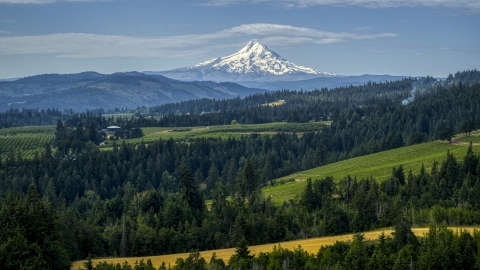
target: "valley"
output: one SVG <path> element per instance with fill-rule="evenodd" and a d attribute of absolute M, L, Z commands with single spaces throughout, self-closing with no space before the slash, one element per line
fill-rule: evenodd
<path fill-rule="evenodd" d="M 87 258 L 93 259 L 90 269 L 115 269 L 114 262 L 129 261 L 123 267 L 158 269 L 161 261 L 170 262 L 172 269 L 212 268 L 225 269 L 226 265 L 244 269 L 290 264 L 293 269 L 341 266 L 349 269 L 359 263 L 365 266 L 377 264 L 376 253 L 388 251 L 387 264 L 398 265 L 403 258 L 421 267 L 429 263 L 442 264 L 446 261 L 429 258 L 431 248 L 447 248 L 454 258 L 466 253 L 463 263 L 468 265 L 475 256 L 463 250 L 471 243 L 473 250 L 480 233 L 471 230 L 480 222 L 480 150 L 478 124 L 478 71 L 467 71 L 440 82 L 430 77 L 308 91 L 285 90 L 252 94 L 243 98 L 223 99 L 199 99 L 133 109 L 117 109 L 106 114 L 103 110 L 82 111 L 51 109 L 10 109 L 0 114 L 0 225 L 5 229 L 1 231 L 0 265 L 8 268 L 9 262 L 19 263 L 25 256 L 27 263 L 49 264 L 45 258 L 54 258 L 59 269 L 83 267 Z M 352 253 L 362 251 L 363 262 L 356 262 Z M 211 254 L 205 250 L 218 252 L 218 258 L 207 262 Z M 459 227 L 471 228 L 466 232 L 453 232 Z M 18 250 L 27 255 L 17 259 Z M 106 137 L 102 130 L 112 130 Z M 273 247 L 277 243 L 288 249 Z M 300 244 L 304 249 L 291 249 Z M 385 238 L 379 231 L 387 230 Z M 206 87 L 212 83 L 197 83 Z M 449 244 L 440 247 L 438 241 Z"/>
<path fill-rule="evenodd" d="M 380 270 L 480 270 L 480 34 L 480 0 L 387 1 L 383 0 L 197 0 L 193 1 L 75 0 L 0 0 L 0 270 Z"/>

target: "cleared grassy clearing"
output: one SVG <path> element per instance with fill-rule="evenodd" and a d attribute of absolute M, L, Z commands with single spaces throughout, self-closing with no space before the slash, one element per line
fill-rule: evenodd
<path fill-rule="evenodd" d="M 349 175 L 358 179 L 370 177 L 382 181 L 388 178 L 392 173 L 392 168 L 402 165 L 406 174 L 411 170 L 414 174 L 419 172 L 423 163 L 428 172 L 431 168 L 434 161 L 440 162 L 444 160 L 448 151 L 458 158 L 462 158 L 466 154 L 469 144 L 448 143 L 444 141 L 435 141 L 422 144 L 399 148 L 369 155 L 350 159 L 285 176 L 276 180 L 288 179 L 292 178 L 296 180 L 282 185 L 265 187 L 262 190 L 266 197 L 270 196 L 276 204 L 282 204 L 284 200 L 292 199 L 300 195 L 304 188 L 307 178 L 317 179 L 321 179 L 327 176 L 333 176 L 336 181 Z M 480 144 L 474 144 L 473 149 L 476 153 L 480 152 Z"/>
<path fill-rule="evenodd" d="M 181 140 L 197 138 L 219 138 L 226 139 L 229 137 L 240 137 L 251 133 L 268 134 L 274 134 L 280 132 L 296 132 L 298 133 L 310 131 L 318 131 L 321 127 L 330 123 L 330 122 L 293 123 L 279 122 L 274 122 L 276 123 L 258 124 L 234 125 L 229 125 L 190 127 L 152 127 L 142 128 L 145 136 L 141 138 L 126 140 L 126 142 L 135 144 L 139 143 L 143 140 L 145 143 L 157 141 L 160 139 L 167 140 L 171 138 L 175 140 Z M 110 147 L 112 143 L 111 141 L 106 141 L 105 147 Z"/>
<path fill-rule="evenodd" d="M 300 246 L 306 251 L 312 254 L 316 254 L 321 246 L 332 245 L 337 241 L 346 242 L 351 241 L 354 234 L 345 234 L 345 235 L 322 237 L 268 244 L 253 246 L 249 247 L 251 254 L 258 254 L 261 252 L 268 252 L 272 251 L 274 246 L 280 246 L 284 248 L 292 250 Z M 142 259 L 151 260 L 154 266 L 158 268 L 164 261 L 168 267 L 169 263 L 173 267 L 177 258 L 187 258 L 190 253 L 182 253 L 180 254 L 176 254 L 156 256 L 122 258 L 116 258 L 98 259 L 94 260 L 94 264 L 105 261 L 109 263 L 122 263 L 126 261 L 131 265 Z M 200 252 L 201 256 L 208 262 L 215 251 L 217 258 L 221 258 L 227 263 L 229 259 L 235 252 L 235 248 L 230 248 L 228 249 L 220 249 Z M 378 239 L 378 238 L 382 232 L 390 236 L 394 229 L 388 228 L 379 230 L 366 232 L 364 234 L 366 240 L 372 241 Z M 412 228 L 412 230 L 416 236 L 423 237 L 428 232 L 429 228 Z M 449 227 L 454 230 L 464 229 L 472 233 L 475 228 L 473 227 Z M 76 270 L 82 265 L 84 261 L 78 261 L 73 263 L 72 270 Z"/>
<path fill-rule="evenodd" d="M 116 114 L 103 114 L 102 116 L 106 118 L 107 119 L 113 117 L 114 119 L 121 118 L 125 118 L 129 119 L 134 115 L 131 113 L 120 113 Z"/>
<path fill-rule="evenodd" d="M 39 153 L 43 151 L 45 144 L 50 143 L 53 139 L 55 128 L 54 126 L 30 126 L 26 127 L 18 127 L 12 128 L 0 129 L 0 158 L 4 159 L 7 156 L 8 152 L 12 150 L 16 153 L 20 151 L 22 155 L 22 158 L 32 158 L 35 152 Z"/>
<path fill-rule="evenodd" d="M 284 105 L 286 102 L 282 100 L 280 101 L 272 102 L 263 104 L 263 106 L 277 106 Z"/>

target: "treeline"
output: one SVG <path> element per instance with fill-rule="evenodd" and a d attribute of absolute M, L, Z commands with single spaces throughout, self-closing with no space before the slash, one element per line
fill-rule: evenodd
<path fill-rule="evenodd" d="M 327 163 L 329 156 L 322 144 L 319 132 L 306 132 L 300 137 L 296 134 L 279 133 L 271 136 L 262 136 L 258 134 L 245 135 L 239 138 L 217 139 L 196 138 L 182 143 L 172 139 L 137 145 L 113 142 L 111 151 L 100 151 L 96 145 L 88 142 L 94 140 L 98 134 L 93 128 L 78 127 L 68 132 L 69 136 L 63 135 L 64 127 L 60 122 L 57 131 L 57 147 L 53 153 L 48 146 L 43 155 L 30 160 L 24 160 L 13 154 L 0 162 L 0 196 L 4 198 L 9 187 L 26 192 L 33 178 L 42 195 L 51 179 L 57 195 L 61 194 L 67 203 L 71 203 L 77 195 L 81 198 L 86 195 L 87 190 L 93 190 L 104 199 L 111 199 L 128 183 L 140 192 L 150 189 L 163 190 L 169 193 L 179 191 L 177 180 L 180 166 L 185 165 L 193 172 L 198 184 L 204 183 L 204 193 L 210 199 L 217 182 L 222 183 L 227 189 L 227 196 L 235 193 L 235 180 L 248 159 L 254 164 L 258 180 L 256 186 L 268 185 L 274 178 Z M 75 154 L 75 158 L 71 158 L 68 154 Z M 31 164 L 37 164 L 34 168 Z"/>
<path fill-rule="evenodd" d="M 25 109 L 21 110 L 17 109 L 10 109 L 0 114 L 0 128 L 4 128 L 24 126 L 54 125 L 58 119 L 62 119 L 62 112 L 56 109 L 38 110 L 40 109 Z"/>
<path fill-rule="evenodd" d="M 480 237 L 480 232 L 475 230 L 472 234 L 465 230 L 454 231 L 443 225 L 430 227 L 424 237 L 418 238 L 414 235 L 407 221 L 400 219 L 394 227 L 395 231 L 390 235 L 381 234 L 376 241 L 367 241 L 361 233 L 355 234 L 351 243 L 337 242 L 333 245 L 323 246 L 314 254 L 309 253 L 300 246 L 291 251 L 280 246 L 274 246 L 272 251 L 251 255 L 247 246 L 239 246 L 227 262 L 216 257 L 215 252 L 210 259 L 201 257 L 198 252 L 191 252 L 187 259 L 179 258 L 174 266 L 167 266 L 164 262 L 156 268 L 150 260 L 137 262 L 132 266 L 127 263 L 119 264 L 101 262 L 94 266 L 90 260 L 85 263 L 83 269 L 106 270 L 189 270 L 193 269 L 202 270 L 213 269 L 217 270 L 238 269 L 299 269 L 312 270 L 335 269 L 365 269 L 370 270 L 383 269 L 387 270 L 420 269 L 460 269 L 480 269 L 480 258 L 478 254 Z"/>
<path fill-rule="evenodd" d="M 309 180 L 300 198 L 277 206 L 261 194 L 260 185 L 264 178 L 260 178 L 254 163 L 248 158 L 235 170 L 229 169 L 234 176 L 231 192 L 218 180 L 211 193 L 212 202 L 209 206 L 205 206 L 206 182 L 201 182 L 185 163 L 172 174 L 165 171 L 157 188 L 145 181 L 147 173 L 155 174 L 155 163 L 147 163 L 145 168 L 136 172 L 129 164 L 140 158 L 153 161 L 147 153 L 160 145 L 146 148 L 140 145 L 137 156 L 126 145 L 105 153 L 93 148 L 83 153 L 75 160 L 66 159 L 60 160 L 48 155 L 31 161 L 16 162 L 14 166 L 4 163 L 1 172 L 2 191 L 9 190 L 4 197 L 0 214 L 0 225 L 3 229 L 0 235 L 0 258 L 10 258 L 1 268 L 25 262 L 25 258 L 20 262 L 15 254 L 23 254 L 37 258 L 40 249 L 29 249 L 24 252 L 25 247 L 49 245 L 42 241 L 54 241 L 62 254 L 66 254 L 70 260 L 85 259 L 89 254 L 94 257 L 117 256 L 144 256 L 214 249 L 245 245 L 251 245 L 320 236 L 362 231 L 398 225 L 399 217 L 414 225 L 438 224 L 443 222 L 457 226 L 478 224 L 480 220 L 480 157 L 470 149 L 462 160 L 456 160 L 450 153 L 441 164 L 434 164 L 430 172 L 423 168 L 418 175 L 403 171 L 402 167 L 394 168 L 390 178 L 380 183 L 373 179 L 358 179 L 348 176 L 336 182 L 331 178 L 314 181 Z M 46 216 L 50 221 L 40 226 L 36 222 L 38 214 Z M 40 233 L 31 235 L 33 226 L 39 226 Z M 104 153 L 109 161 L 101 160 L 99 153 Z M 22 183 L 29 185 L 28 191 L 23 191 Z M 48 255 L 44 254 L 38 258 L 48 261 Z"/>
<path fill-rule="evenodd" d="M 0 128 L 5 128 L 27 126 L 55 125 L 59 119 L 70 123 L 71 126 L 75 127 L 80 122 L 88 123 L 94 118 L 98 124 L 103 124 L 103 120 L 101 116 L 104 110 L 97 110 L 82 112 L 76 112 L 72 110 L 60 110 L 56 108 L 48 109 L 23 109 L 21 110 L 12 108 L 4 112 L 0 113 Z"/>
<path fill-rule="evenodd" d="M 282 90 L 255 94 L 242 98 L 228 99 L 224 100 L 208 99 L 195 100 L 166 104 L 155 107 L 148 108 L 149 113 L 154 113 L 162 115 L 168 115 L 170 114 L 181 115 L 185 114 L 196 115 L 209 112 L 224 112 L 228 110 L 242 110 L 253 107 L 280 100 L 288 100 L 288 104 L 295 105 L 305 105 L 313 101 L 320 101 L 322 106 L 329 105 L 330 103 L 342 100 L 349 100 L 354 104 L 360 105 L 374 98 L 402 99 L 406 97 L 411 88 L 411 84 L 417 80 L 413 79 L 403 79 L 403 80 L 381 83 L 370 82 L 362 86 L 338 87 L 330 90 L 326 88 L 310 91 L 298 91 Z M 433 78 L 427 78 L 430 82 Z"/>
<path fill-rule="evenodd" d="M 219 113 L 211 113 L 199 115 L 167 115 L 160 119 L 142 118 L 132 119 L 132 126 L 185 126 L 223 124 L 229 124 L 233 118 L 241 123 L 262 123 L 274 121 L 280 121 L 303 122 L 324 119 L 333 120 L 332 124 L 321 129 L 319 140 L 326 146 L 332 161 L 373 153 L 380 151 L 437 139 L 450 139 L 455 132 L 462 133 L 468 133 L 480 125 L 480 84 L 465 85 L 458 83 L 445 88 L 443 86 L 431 87 L 429 91 L 417 96 L 414 102 L 404 106 L 400 101 L 394 101 L 387 99 L 376 100 L 372 105 L 356 106 L 349 103 L 342 105 L 345 101 L 332 102 L 333 107 L 329 109 L 321 106 L 315 102 L 297 106 L 289 104 L 274 107 L 264 106 L 250 107 L 244 110 L 234 109 Z"/>

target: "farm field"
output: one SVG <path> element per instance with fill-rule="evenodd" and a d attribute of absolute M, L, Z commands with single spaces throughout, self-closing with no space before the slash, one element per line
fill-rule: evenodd
<path fill-rule="evenodd" d="M 405 173 L 408 173 L 410 169 L 414 174 L 419 172 L 423 163 L 426 170 L 430 170 L 434 161 L 442 162 L 445 158 L 448 151 L 458 158 L 462 158 L 466 153 L 470 143 L 459 143 L 463 141 L 475 137 L 470 135 L 468 138 L 456 138 L 450 143 L 443 141 L 435 141 L 386 151 L 350 159 L 303 171 L 286 176 L 275 180 L 276 181 L 291 179 L 296 180 L 281 185 L 265 187 L 262 190 L 266 197 L 270 196 L 276 204 L 282 204 L 284 200 L 292 199 L 300 195 L 304 188 L 307 178 L 317 179 L 321 179 L 327 176 L 333 176 L 336 181 L 349 175 L 358 179 L 370 177 L 382 181 L 388 178 L 392 173 L 392 168 L 402 165 Z M 480 144 L 473 143 L 473 152 L 480 153 Z"/>
<path fill-rule="evenodd" d="M 266 244 L 248 247 L 252 254 L 258 254 L 261 252 L 268 252 L 272 251 L 274 246 L 280 246 L 284 248 L 292 250 L 300 246 L 306 251 L 312 254 L 316 254 L 321 246 L 332 245 L 336 242 L 339 241 L 347 242 L 352 240 L 354 234 L 345 234 L 345 235 L 321 237 L 283 242 L 279 243 Z M 156 256 L 138 257 L 118 258 L 94 259 L 94 264 L 105 261 L 109 263 L 122 263 L 126 261 L 131 265 L 142 259 L 146 260 L 150 259 L 155 267 L 159 267 L 164 261 L 167 266 L 173 266 L 177 258 L 187 258 L 190 253 L 182 253 L 178 254 L 173 254 Z M 225 263 L 228 263 L 229 258 L 235 253 L 235 248 L 230 248 L 228 249 L 224 249 L 205 251 L 200 252 L 201 256 L 208 262 L 215 251 L 217 258 L 223 259 Z M 378 239 L 382 232 L 390 236 L 394 229 L 388 228 L 384 229 L 364 232 L 365 239 L 371 241 Z M 422 237 L 428 232 L 429 228 L 412 228 L 412 230 L 416 236 Z M 83 261 L 77 261 L 73 263 L 71 270 L 76 270 L 83 266 Z M 448 227 L 453 230 L 464 229 L 472 233 L 475 228 L 473 227 Z"/>
<path fill-rule="evenodd" d="M 34 153 L 43 151 L 45 144 L 50 143 L 53 139 L 55 128 L 55 126 L 29 126 L 25 127 L 16 127 L 12 128 L 0 129 L 0 158 L 4 159 L 7 155 L 10 150 L 13 150 L 16 154 L 19 150 L 21 153 L 23 158 L 29 158 L 33 157 Z"/>
<path fill-rule="evenodd" d="M 139 144 L 142 140 L 146 143 L 156 141 L 160 139 L 167 140 L 171 138 L 178 140 L 182 140 L 196 138 L 216 138 L 220 137 L 225 139 L 232 136 L 234 137 L 238 137 L 252 133 L 269 134 L 274 134 L 280 132 L 297 132 L 300 136 L 303 132 L 312 131 L 316 131 L 323 126 L 329 124 L 330 122 L 293 123 L 281 122 L 275 122 L 277 123 L 257 124 L 233 125 L 229 125 L 190 127 L 152 127 L 142 128 L 145 136 L 141 138 L 126 140 L 127 143 Z M 106 141 L 104 147 L 110 147 L 112 142 Z"/>

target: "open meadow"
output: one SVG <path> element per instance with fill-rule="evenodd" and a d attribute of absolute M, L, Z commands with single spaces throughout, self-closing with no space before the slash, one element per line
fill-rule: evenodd
<path fill-rule="evenodd" d="M 458 158 L 462 158 L 466 153 L 469 146 L 468 140 L 479 138 L 475 136 L 457 138 L 450 143 L 443 141 L 436 141 L 394 149 L 365 156 L 358 157 L 295 173 L 275 180 L 273 181 L 284 181 L 290 179 L 296 180 L 281 185 L 269 186 L 261 189 L 266 197 L 270 196 L 276 204 L 282 204 L 284 200 L 292 199 L 300 195 L 306 184 L 305 180 L 309 178 L 316 179 L 322 179 L 328 176 L 333 176 L 336 182 L 349 175 L 358 179 L 372 177 L 380 182 L 391 176 L 393 167 L 398 167 L 402 164 L 405 174 L 411 170 L 414 174 L 420 172 L 423 163 L 426 170 L 430 171 L 433 164 L 436 160 L 440 164 L 446 158 L 447 150 Z M 474 143 L 472 147 L 475 153 L 480 152 L 480 144 Z"/>
<path fill-rule="evenodd" d="M 198 138 L 216 138 L 220 137 L 226 139 L 229 137 L 239 137 L 243 135 L 247 135 L 252 133 L 265 134 L 274 134 L 280 132 L 295 132 L 300 136 L 303 132 L 314 131 L 318 131 L 321 127 L 331 123 L 329 122 L 292 123 L 282 122 L 274 122 L 276 123 L 258 124 L 246 124 L 209 126 L 189 127 L 150 127 L 142 128 L 145 137 L 126 140 L 126 142 L 136 144 L 141 142 L 142 140 L 146 143 L 157 141 L 160 139 L 165 140 L 172 138 L 175 140 L 182 140 Z M 106 141 L 104 147 L 111 147 L 112 141 Z"/>
<path fill-rule="evenodd" d="M 293 250 L 301 245 L 302 249 L 312 254 L 316 254 L 321 246 L 333 245 L 336 241 L 345 242 L 350 242 L 355 234 L 344 234 L 344 235 L 320 237 L 307 239 L 289 241 L 277 243 L 259 245 L 248 247 L 252 254 L 256 254 L 257 255 L 262 252 L 268 252 L 272 251 L 274 246 L 280 246 L 287 249 Z M 190 253 L 181 253 L 179 254 L 174 254 L 155 256 L 116 258 L 94 259 L 94 264 L 105 261 L 109 263 L 122 263 L 126 261 L 131 265 L 142 259 L 146 260 L 150 259 L 157 269 L 164 261 L 167 266 L 173 266 L 177 258 L 187 258 Z M 230 248 L 226 249 L 222 249 L 205 251 L 200 252 L 201 255 L 208 263 L 214 252 L 218 259 L 223 259 L 226 264 L 229 259 L 235 252 L 235 248 Z M 364 236 L 367 241 L 375 241 L 380 236 L 382 232 L 386 235 L 391 235 L 394 229 L 388 228 L 384 229 L 364 232 Z M 422 237 L 428 232 L 429 228 L 412 228 L 412 230 L 417 237 Z M 71 270 L 77 270 L 83 266 L 84 261 L 77 261 L 73 263 Z M 478 228 L 470 227 L 449 227 L 454 230 L 461 229 L 466 230 L 471 233 Z"/>

